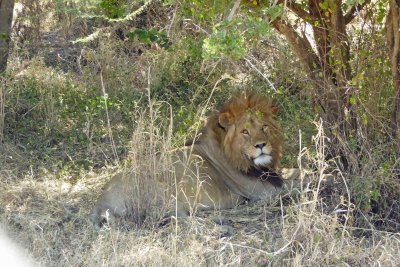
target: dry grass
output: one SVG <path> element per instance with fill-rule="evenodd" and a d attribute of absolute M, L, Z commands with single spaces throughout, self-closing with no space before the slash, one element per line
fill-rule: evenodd
<path fill-rule="evenodd" d="M 133 119 L 134 125 L 128 159 L 120 162 L 118 166 L 108 166 L 118 161 L 117 148 L 113 141 L 120 141 L 116 135 L 117 124 L 113 125 L 120 112 L 106 109 L 107 116 L 103 116 L 102 109 L 96 109 L 93 118 L 86 114 L 85 129 L 73 128 L 72 122 L 61 120 L 62 126 L 57 125 L 59 113 L 56 108 L 57 92 L 70 82 L 63 79 L 69 76 L 49 67 L 35 57 L 27 63 L 28 49 L 15 50 L 10 71 L 16 75 L 9 86 L 6 80 L 0 80 L 0 266 L 6 266 L 3 256 L 5 246 L 15 250 L 1 234 L 3 229 L 11 239 L 27 252 L 39 266 L 309 266 L 399 266 L 400 233 L 378 231 L 369 218 L 365 218 L 365 228 L 355 227 L 356 213 L 363 207 L 354 207 L 354 194 L 345 182 L 353 180 L 339 171 L 334 161 L 327 162 L 325 152 L 326 147 L 322 124 L 318 123 L 313 147 L 300 148 L 299 163 L 314 182 L 314 186 L 304 190 L 297 196 L 283 196 L 270 206 L 260 203 L 249 203 L 231 210 L 199 212 L 193 217 L 160 227 L 159 219 L 174 204 L 169 190 L 159 192 L 158 183 L 160 177 L 173 184 L 169 170 L 169 153 L 176 145 L 172 133 L 173 115 L 166 118 L 160 112 L 161 105 L 168 110 L 168 104 L 149 102 L 147 110 L 136 113 Z M 117 96 L 125 106 L 130 92 L 144 91 L 150 87 L 148 65 L 159 66 L 153 70 L 153 82 L 161 84 L 162 72 L 171 69 L 167 84 L 163 84 L 163 91 L 181 89 L 180 77 L 189 83 L 191 88 L 211 88 L 213 83 L 224 73 L 248 73 L 248 67 L 236 66 L 231 70 L 216 64 L 201 69 L 213 69 L 208 73 L 199 73 L 192 67 L 193 61 L 186 62 L 191 55 L 181 47 L 170 53 L 164 52 L 165 61 L 141 44 L 134 44 L 119 41 L 115 36 L 114 29 L 104 28 L 91 46 L 83 46 L 73 53 L 77 62 L 72 69 L 81 93 L 92 88 L 98 89 L 97 94 L 86 96 Z M 43 159 L 40 151 L 50 151 L 54 147 L 33 151 L 16 137 L 17 133 L 4 131 L 8 113 L 20 119 L 32 115 L 31 122 L 36 123 L 40 114 L 46 119 L 46 134 L 55 127 L 82 131 L 88 141 L 87 147 L 67 149 L 62 145 L 54 146 L 64 163 L 82 160 L 77 154 L 90 154 L 94 163 L 87 169 L 71 170 L 45 165 L 48 169 L 39 173 L 34 162 Z M 88 215 L 106 182 L 115 174 L 123 171 L 131 173 L 132 217 L 119 220 L 96 231 L 89 220 Z M 180 40 L 192 32 L 174 28 L 173 23 L 178 25 L 179 19 L 171 22 L 156 0 L 152 11 L 138 21 L 137 27 L 150 28 L 154 27 L 164 29 L 167 22 L 172 28 L 171 40 Z M 270 56 L 268 68 L 278 72 L 276 82 L 285 87 L 299 85 L 300 75 L 291 80 L 293 66 L 287 58 L 281 59 L 275 51 L 267 50 L 265 57 Z M 4 100 L 12 100 L 11 90 L 29 89 L 28 78 L 39 81 L 37 87 L 40 98 L 34 103 L 23 103 L 28 107 L 6 106 Z M 35 46 L 41 27 L 40 16 L 33 16 L 31 25 L 23 25 L 22 21 L 17 21 L 16 30 L 23 35 L 17 38 L 26 40 L 23 47 Z M 361 179 L 369 183 L 377 180 L 378 162 L 360 171 Z M 299 124 L 305 121 L 302 110 L 291 108 L 301 119 L 285 122 L 295 128 L 306 128 Z M 325 189 L 321 182 L 331 172 L 337 179 L 334 189 Z M 92 139 L 95 127 L 106 128 L 104 142 Z M 29 14 L 43 14 L 48 8 L 45 4 L 26 8 Z M 65 36 L 78 34 L 70 20 L 67 25 L 61 25 Z M 372 68 L 371 79 L 382 84 L 381 68 Z M 288 93 L 306 88 L 308 82 L 302 81 L 298 89 L 289 87 Z M 48 45 L 42 45 L 38 53 L 51 54 Z M 372 186 L 372 190 L 365 193 L 369 205 L 372 192 L 381 192 Z M 373 120 L 380 129 L 381 116 Z M 382 193 L 382 197 L 397 201 L 394 195 L 387 197 Z M 69 60 L 69 52 L 60 56 Z M 249 80 L 245 87 L 255 87 Z M 369 99 L 377 106 L 377 100 L 373 97 Z M 369 187 L 361 187 L 361 195 Z M 262 47 L 257 47 L 257 54 L 262 52 Z M 60 43 L 62 52 L 67 45 Z M 36 149 L 44 144 L 38 142 Z M 386 152 L 386 143 L 381 151 Z M 93 160 L 98 155 L 101 160 Z M 72 89 L 68 87 L 62 93 Z M 290 134 L 298 130 L 291 129 Z"/>
<path fill-rule="evenodd" d="M 137 126 L 133 135 L 130 159 L 125 165 L 118 168 L 105 168 L 96 172 L 90 171 L 83 173 L 75 183 L 65 178 L 48 174 L 40 178 L 34 178 L 28 175 L 16 177 L 11 170 L 13 165 L 7 163 L 7 154 L 1 153 L 1 168 L 0 220 L 14 240 L 29 252 L 32 258 L 41 266 L 209 266 L 219 265 L 248 266 L 397 266 L 400 247 L 400 234 L 367 229 L 369 237 L 356 237 L 351 226 L 351 214 L 344 204 L 332 211 L 319 192 L 319 186 L 300 195 L 298 200 L 288 202 L 287 197 L 277 201 L 275 206 L 264 206 L 261 202 L 244 205 L 233 210 L 198 213 L 198 216 L 159 228 L 156 221 L 165 209 L 155 195 L 158 176 L 166 171 L 162 167 L 164 163 L 154 151 L 168 151 L 172 146 L 172 136 L 168 130 L 165 136 L 159 129 L 168 128 L 171 122 L 160 119 L 156 105 L 151 105 L 150 112 L 138 114 Z M 124 218 L 115 225 L 107 225 L 99 231 L 94 230 L 87 216 L 102 187 L 110 177 L 122 169 L 127 169 L 135 174 L 133 188 L 137 191 L 135 207 L 139 210 L 157 211 L 146 215 L 151 219 L 139 226 Z M 317 154 L 310 162 L 317 168 L 310 174 L 316 183 L 322 179 L 328 165 L 324 160 L 323 134 L 321 130 L 315 141 Z M 302 149 L 301 156 L 306 157 L 308 149 Z M 223 223 L 216 223 L 219 218 Z"/>
<path fill-rule="evenodd" d="M 335 265 L 363 266 L 368 265 L 397 266 L 397 253 L 400 248 L 400 235 L 372 231 L 371 237 L 367 239 L 359 239 L 351 236 L 351 230 L 344 230 L 337 220 L 336 216 L 323 214 L 312 208 L 313 204 L 300 204 L 285 208 L 283 218 L 276 217 L 267 209 L 253 207 L 253 212 L 249 214 L 249 210 L 244 207 L 236 211 L 231 211 L 233 234 L 228 237 L 221 237 L 221 231 L 225 231 L 208 218 L 194 218 L 187 222 L 179 223 L 177 229 L 173 226 L 162 228 L 104 228 L 99 232 L 94 231 L 87 219 L 87 212 L 96 196 L 93 184 L 99 185 L 98 177 L 104 178 L 108 173 L 97 175 L 89 175 L 79 184 L 72 186 L 64 182 L 55 182 L 51 177 L 38 181 L 33 181 L 28 178 L 10 187 L 2 198 L 2 204 L 8 203 L 2 217 L 2 223 L 6 225 L 16 241 L 26 248 L 35 260 L 43 266 L 132 266 L 140 265 L 153 266 L 163 266 L 176 265 L 181 266 L 214 265 L 264 265 L 272 262 L 279 265 L 296 266 Z"/>

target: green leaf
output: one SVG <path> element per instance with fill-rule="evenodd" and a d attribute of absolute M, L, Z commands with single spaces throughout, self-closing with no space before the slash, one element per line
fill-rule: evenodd
<path fill-rule="evenodd" d="M 365 124 L 365 127 L 368 123 L 368 118 L 366 114 L 363 114 L 362 117 L 362 122 L 364 126 Z"/>
<path fill-rule="evenodd" d="M 268 16 L 270 19 L 270 21 L 273 21 L 280 17 L 283 13 L 283 5 L 274 5 L 276 6 L 268 7 L 262 10 L 264 14 L 268 15 Z"/>
<path fill-rule="evenodd" d="M 5 32 L 0 32 L 0 40 L 8 40 L 9 38 L 9 34 Z"/>
<path fill-rule="evenodd" d="M 157 43 L 159 46 L 164 48 L 168 48 L 171 44 L 168 37 L 166 32 L 165 31 L 161 32 L 159 32 L 155 29 L 149 29 L 151 30 L 143 29 L 137 29 L 133 31 L 128 33 L 127 35 L 130 40 L 134 40 L 137 38 L 141 43 L 146 44 Z"/>
<path fill-rule="evenodd" d="M 324 2 L 320 3 L 319 2 L 319 6 L 320 6 L 322 10 L 327 10 L 329 8 L 329 4 L 328 0 L 324 0 Z"/>
<path fill-rule="evenodd" d="M 349 99 L 349 103 L 352 105 L 355 105 L 356 103 L 356 98 L 353 94 Z"/>

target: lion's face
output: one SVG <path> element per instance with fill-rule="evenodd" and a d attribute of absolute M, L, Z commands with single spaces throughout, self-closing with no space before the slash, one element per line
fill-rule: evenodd
<path fill-rule="evenodd" d="M 235 166 L 244 171 L 248 171 L 252 167 L 259 169 L 266 168 L 277 169 L 279 166 L 282 148 L 282 135 L 279 127 L 277 123 L 274 119 L 275 114 L 275 110 L 271 103 L 266 101 L 258 101 L 256 105 L 249 100 L 246 109 L 234 110 L 235 105 L 230 105 L 230 109 L 222 111 L 219 115 L 219 124 L 225 131 L 225 135 L 222 141 L 225 154 Z"/>
<path fill-rule="evenodd" d="M 232 149 L 246 157 L 250 162 L 256 166 L 267 167 L 272 163 L 272 147 L 270 139 L 268 135 L 268 131 L 269 126 L 264 121 L 260 120 L 255 117 L 248 114 L 243 114 L 242 118 L 238 121 L 233 128 L 228 130 L 234 132 L 234 142 L 231 144 L 235 144 Z"/>

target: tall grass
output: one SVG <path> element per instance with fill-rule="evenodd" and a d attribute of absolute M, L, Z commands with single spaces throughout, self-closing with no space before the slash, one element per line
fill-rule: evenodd
<path fill-rule="evenodd" d="M 127 185 L 130 186 L 128 195 L 130 196 L 129 203 L 132 204 L 134 219 L 138 224 L 142 224 L 144 219 L 153 225 L 158 222 L 167 212 L 169 207 L 171 209 L 170 197 L 172 193 L 170 186 L 175 182 L 171 180 L 175 177 L 171 169 L 171 151 L 173 150 L 172 121 L 172 117 L 168 118 L 164 118 L 160 117 L 159 110 L 163 104 L 154 102 L 149 99 L 149 108 L 145 111 L 139 111 L 134 131 L 131 140 L 131 148 L 128 158 L 128 162 L 124 168 Z"/>
<path fill-rule="evenodd" d="M 326 202 L 327 195 L 323 193 L 322 182 L 332 169 L 333 163 L 325 161 L 325 138 L 320 123 L 314 139 L 314 147 L 303 147 L 298 155 L 304 171 L 316 185 L 303 190 L 297 200 L 291 200 L 285 197 L 275 206 L 267 206 L 262 203 L 249 203 L 232 210 L 209 212 L 197 212 L 197 216 L 162 227 L 156 223 L 171 206 L 171 191 L 166 187 L 160 187 L 160 179 L 173 179 L 170 170 L 170 151 L 173 146 L 172 119 L 160 115 L 160 109 L 166 104 L 149 100 L 148 108 L 140 110 L 135 115 L 135 124 L 128 161 L 115 169 L 110 168 L 97 172 L 85 172 L 77 183 L 72 183 L 65 179 L 57 179 L 50 173 L 38 180 L 28 176 L 10 180 L 3 171 L 0 181 L 0 201 L 1 207 L 0 220 L 14 239 L 42 266 L 198 266 L 206 265 L 265 266 L 269 265 L 282 266 L 363 266 L 367 265 L 386 266 L 396 266 L 400 244 L 400 234 L 378 231 L 373 228 L 365 229 L 369 234 L 369 238 L 354 236 L 352 207 L 346 206 L 348 195 L 331 194 Z M 117 172 L 129 173 L 130 202 L 135 212 L 133 217 L 118 219 L 116 225 L 106 225 L 99 231 L 95 231 L 87 217 L 105 182 Z M 216 216 L 221 219 L 217 224 Z"/>

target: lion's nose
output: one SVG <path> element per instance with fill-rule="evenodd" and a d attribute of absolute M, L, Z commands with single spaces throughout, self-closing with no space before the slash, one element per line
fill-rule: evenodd
<path fill-rule="evenodd" d="M 256 148 L 260 148 L 262 150 L 264 146 L 265 148 L 266 144 L 267 143 L 259 143 L 255 145 Z"/>

